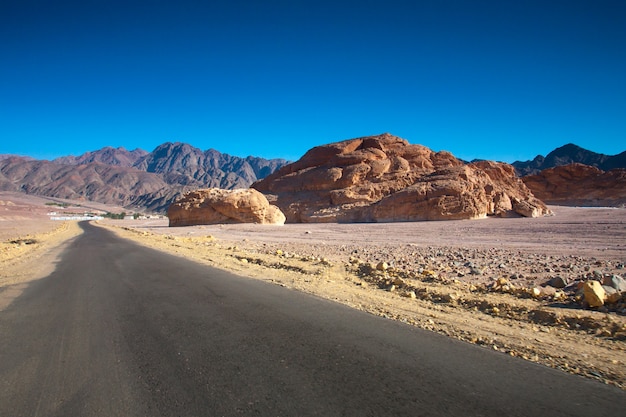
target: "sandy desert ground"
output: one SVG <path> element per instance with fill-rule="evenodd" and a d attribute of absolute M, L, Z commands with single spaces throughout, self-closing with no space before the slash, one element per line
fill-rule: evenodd
<path fill-rule="evenodd" d="M 142 244 L 250 277 L 337 301 L 361 310 L 431 330 L 513 356 L 626 388 L 626 311 L 619 307 L 608 309 L 584 309 L 561 291 L 544 285 L 550 278 L 561 277 L 569 281 L 614 274 L 626 276 L 626 209 L 552 207 L 556 216 L 537 219 L 491 219 L 468 221 L 373 224 L 303 224 L 279 226 L 253 225 L 220 225 L 168 228 L 166 220 L 102 221 L 101 225 Z M 2 240 L 0 284 L 0 311 L 25 288 L 29 280 L 45 276 L 43 258 L 50 260 L 59 244 L 81 232 L 75 223 L 50 222 L 42 213 L 49 209 L 41 199 L 0 193 L 0 236 Z"/>

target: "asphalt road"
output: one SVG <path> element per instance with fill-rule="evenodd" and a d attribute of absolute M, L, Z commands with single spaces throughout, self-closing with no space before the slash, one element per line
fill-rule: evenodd
<path fill-rule="evenodd" d="M 621 416 L 626 408 L 626 394 L 621 390 L 367 314 L 271 284 L 240 277 L 136 245 L 98 227 L 83 223 L 84 233 L 69 243 L 51 276 L 35 282 L 0 315 L 0 416 L 312 416 Z"/>

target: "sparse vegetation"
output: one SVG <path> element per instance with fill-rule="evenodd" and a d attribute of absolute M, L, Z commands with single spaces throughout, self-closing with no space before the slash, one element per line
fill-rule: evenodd
<path fill-rule="evenodd" d="M 107 212 L 107 213 L 103 215 L 103 217 L 112 219 L 117 220 L 123 220 L 126 216 L 126 212 L 116 213 Z"/>
<path fill-rule="evenodd" d="M 48 202 L 44 204 L 48 206 L 57 206 L 65 208 L 69 207 L 71 205 L 68 203 L 64 203 L 52 202 Z"/>

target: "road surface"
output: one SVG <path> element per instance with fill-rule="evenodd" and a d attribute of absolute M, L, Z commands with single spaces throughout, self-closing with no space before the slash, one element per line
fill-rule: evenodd
<path fill-rule="evenodd" d="M 624 391 L 371 315 L 278 286 L 241 277 L 143 247 L 119 238 L 105 229 L 82 222 L 84 233 L 68 243 L 52 274 L 30 285 L 0 316 L 0 416 L 399 416 L 619 416 L 626 410 L 626 396 Z"/>

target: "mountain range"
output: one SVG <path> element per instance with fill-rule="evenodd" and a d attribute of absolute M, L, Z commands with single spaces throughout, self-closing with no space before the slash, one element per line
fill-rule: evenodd
<path fill-rule="evenodd" d="M 188 144 L 166 142 L 150 152 L 139 149 L 129 151 L 122 147 L 117 148 L 107 147 L 77 156 L 66 156 L 50 161 L 6 154 L 0 155 L 0 191 L 14 191 L 65 199 L 97 201 L 101 203 L 119 205 L 137 211 L 165 212 L 168 206 L 185 192 L 196 189 L 213 187 L 225 189 L 245 188 L 275 172 L 290 162 L 283 159 L 267 159 L 251 156 L 244 158 L 221 153 L 214 149 L 203 151 Z M 605 171 L 617 168 L 626 168 L 626 152 L 612 156 L 596 153 L 568 143 L 544 156 L 540 155 L 529 161 L 517 161 L 512 164 L 518 176 L 523 177 L 538 173 L 550 168 L 576 163 L 592 166 Z"/>
<path fill-rule="evenodd" d="M 512 163 L 518 176 L 534 175 L 546 169 L 577 163 L 595 167 L 603 171 L 607 171 L 618 168 L 626 168 L 626 151 L 616 155 L 611 156 L 590 151 L 571 143 L 555 149 L 545 156 L 537 155 L 533 160 L 525 161 L 516 161 Z"/>
<path fill-rule="evenodd" d="M 167 142 L 150 152 L 139 149 L 129 151 L 124 148 L 107 147 L 78 156 L 68 156 L 49 161 L 6 155 L 0 161 L 0 190 L 25 192 L 31 194 L 78 200 L 89 200 L 158 212 L 164 212 L 174 199 L 191 189 L 216 187 L 225 189 L 246 188 L 289 162 L 283 159 L 265 159 L 251 156 L 244 158 L 221 153 L 213 149 L 203 151 L 188 144 Z"/>

